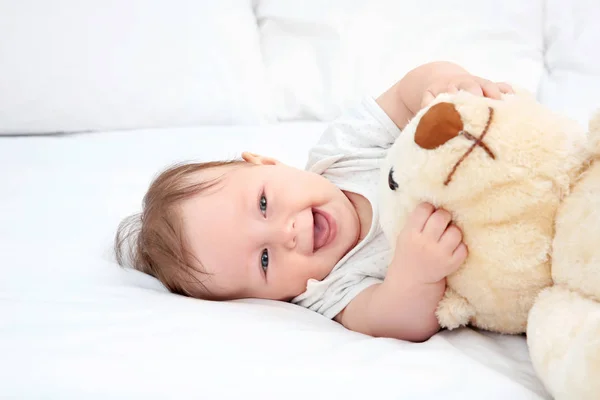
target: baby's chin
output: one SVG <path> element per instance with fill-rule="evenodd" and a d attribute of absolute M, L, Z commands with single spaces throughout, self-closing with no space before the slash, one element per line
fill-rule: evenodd
<path fill-rule="evenodd" d="M 361 227 L 360 221 L 356 221 L 357 223 L 352 226 L 352 229 L 345 229 L 341 231 L 344 233 L 343 240 L 340 244 L 340 252 L 337 259 L 336 263 L 361 242 L 367 235 L 370 229 L 370 226 Z M 342 240 L 342 237 L 338 238 Z"/>
<path fill-rule="evenodd" d="M 321 254 L 318 260 L 314 260 L 317 262 L 314 264 L 319 266 L 315 269 L 311 275 L 311 279 L 314 279 L 318 281 L 321 281 L 327 277 L 332 271 L 340 260 L 354 247 L 353 243 L 348 243 L 344 246 L 336 246 Z M 336 243 L 340 245 L 344 243 Z M 337 239 L 342 239 L 338 237 Z"/>

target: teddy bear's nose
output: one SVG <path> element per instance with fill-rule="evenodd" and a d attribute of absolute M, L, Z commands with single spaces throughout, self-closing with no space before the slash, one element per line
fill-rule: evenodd
<path fill-rule="evenodd" d="M 423 115 L 417 127 L 414 138 L 416 144 L 422 148 L 429 150 L 434 149 L 444 144 L 451 139 L 457 136 L 463 129 L 463 125 L 461 117 L 459 113 L 456 109 L 453 104 L 443 102 L 434 105 Z"/>

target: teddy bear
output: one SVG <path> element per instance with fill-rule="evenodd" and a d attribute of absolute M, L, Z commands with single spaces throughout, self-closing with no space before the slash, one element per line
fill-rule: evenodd
<path fill-rule="evenodd" d="M 380 196 L 380 224 L 392 250 L 408 216 L 420 202 L 428 202 L 451 213 L 454 222 L 462 231 L 469 253 L 465 261 L 456 272 L 447 277 L 447 289 L 436 311 L 440 327 L 450 329 L 467 325 L 504 334 L 526 334 L 533 365 L 541 380 L 556 398 L 563 392 L 576 399 L 600 398 L 600 385 L 589 390 L 595 397 L 585 397 L 580 390 L 600 383 L 600 304 L 600 249 L 595 253 L 595 232 L 600 233 L 600 168 L 590 167 L 594 149 L 600 149 L 600 116 L 589 126 L 597 135 L 591 135 L 578 123 L 541 105 L 530 92 L 518 89 L 513 93 L 494 100 L 464 92 L 442 94 L 415 115 L 392 145 L 381 165 Z M 578 347 L 571 344 L 577 338 Z"/>

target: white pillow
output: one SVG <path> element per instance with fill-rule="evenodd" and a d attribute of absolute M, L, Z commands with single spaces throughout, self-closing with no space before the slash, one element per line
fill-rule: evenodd
<path fill-rule="evenodd" d="M 358 96 L 379 94 L 410 70 L 420 64 L 435 60 L 447 60 L 457 62 L 472 72 L 494 80 L 509 81 L 536 92 L 543 69 L 542 0 L 529 1 L 509 0 L 501 3 L 476 0 L 453 2 L 445 0 L 414 1 L 382 0 L 330 0 L 325 2 L 318 0 L 259 0 L 257 10 L 264 56 L 278 118 L 285 120 L 303 118 L 331 119 Z"/>
<path fill-rule="evenodd" d="M 66 131 L 87 131 L 208 124 L 256 124 L 270 118 L 264 87 L 264 70 L 261 57 L 259 37 L 251 0 L 198 1 L 194 0 L 20 0 L 0 1 L 0 133 L 42 133 Z"/>
<path fill-rule="evenodd" d="M 547 68 L 543 77 L 540 88 L 540 99 L 554 109 L 567 114 L 586 126 L 591 115 L 600 105 L 600 26 L 598 22 L 600 15 L 600 2 L 596 0 L 580 0 L 569 2 L 561 0 L 546 0 L 546 13 L 544 29 L 546 41 L 546 51 L 545 64 Z"/>

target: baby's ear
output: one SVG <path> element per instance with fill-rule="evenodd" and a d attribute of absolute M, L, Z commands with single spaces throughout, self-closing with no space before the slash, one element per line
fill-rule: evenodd
<path fill-rule="evenodd" d="M 417 126 L 414 138 L 415 143 L 423 149 L 430 150 L 437 148 L 458 135 L 463 129 L 463 123 L 460 115 L 452 103 L 443 102 L 433 105 L 422 117 Z"/>
<path fill-rule="evenodd" d="M 277 160 L 271 157 L 264 156 L 249 152 L 243 152 L 242 154 L 242 158 L 247 162 L 257 165 L 276 165 L 281 163 Z"/>

